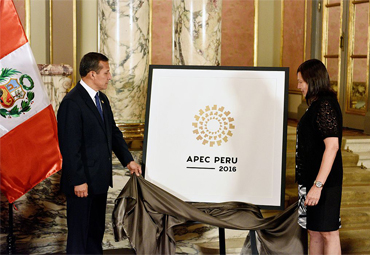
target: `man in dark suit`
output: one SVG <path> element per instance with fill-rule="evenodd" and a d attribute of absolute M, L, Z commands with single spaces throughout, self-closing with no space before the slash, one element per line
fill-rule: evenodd
<path fill-rule="evenodd" d="M 61 189 L 67 198 L 67 221 L 68 229 L 67 254 L 102 254 L 102 241 L 104 233 L 107 196 L 108 187 L 112 185 L 112 149 L 122 165 L 127 167 L 132 174 L 141 175 L 141 167 L 134 161 L 121 132 L 116 125 L 108 99 L 100 90 L 106 89 L 111 76 L 107 57 L 99 53 L 90 52 L 82 58 L 79 71 L 82 79 L 64 98 L 58 111 L 58 130 L 59 142 L 63 160 L 61 183 Z"/>

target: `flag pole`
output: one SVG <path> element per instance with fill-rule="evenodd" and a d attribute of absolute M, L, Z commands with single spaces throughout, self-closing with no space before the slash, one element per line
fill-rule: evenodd
<path fill-rule="evenodd" d="M 8 247 L 7 245 L 8 254 L 14 254 L 15 246 L 14 247 L 15 239 L 13 233 L 13 203 L 9 203 L 9 233 L 7 237 L 7 241 Z"/>

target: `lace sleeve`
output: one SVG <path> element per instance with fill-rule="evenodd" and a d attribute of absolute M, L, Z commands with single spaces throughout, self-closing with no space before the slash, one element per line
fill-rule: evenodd
<path fill-rule="evenodd" d="M 337 115 L 341 114 L 334 108 L 333 103 L 327 100 L 323 100 L 325 101 L 320 102 L 320 106 L 319 106 L 316 118 L 316 122 L 318 130 L 321 135 L 322 138 L 324 139 L 328 137 L 339 137 L 340 135 L 341 130 L 340 125 L 340 116 Z"/>

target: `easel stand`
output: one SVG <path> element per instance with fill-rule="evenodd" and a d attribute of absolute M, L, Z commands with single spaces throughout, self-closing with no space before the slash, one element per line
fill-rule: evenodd
<path fill-rule="evenodd" d="M 225 238 L 225 229 L 223 228 L 219 228 L 219 249 L 220 255 L 226 255 L 226 251 Z"/>
<path fill-rule="evenodd" d="M 9 206 L 9 233 L 7 237 L 7 248 L 8 254 L 15 254 L 15 238 L 13 234 L 13 203 L 10 203 Z"/>
<path fill-rule="evenodd" d="M 219 228 L 219 247 L 220 255 L 226 255 L 225 235 L 225 229 L 223 228 Z M 256 233 L 254 230 L 250 230 L 249 232 L 251 240 L 251 245 L 252 255 L 258 255 L 257 245 L 256 238 Z"/>
<path fill-rule="evenodd" d="M 256 236 L 256 232 L 254 230 L 250 230 L 251 245 L 252 255 L 258 255 L 257 245 Z"/>

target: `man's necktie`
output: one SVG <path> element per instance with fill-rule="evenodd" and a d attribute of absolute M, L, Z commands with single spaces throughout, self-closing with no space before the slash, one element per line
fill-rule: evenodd
<path fill-rule="evenodd" d="M 100 101 L 98 93 L 98 91 L 95 96 L 95 100 L 97 108 L 101 117 L 104 123 L 104 119 L 102 110 Z"/>

